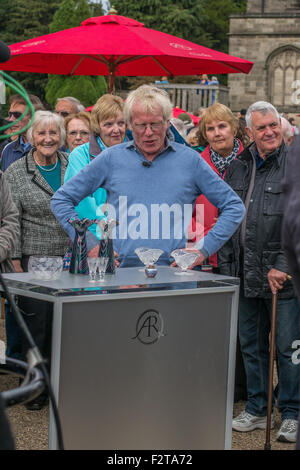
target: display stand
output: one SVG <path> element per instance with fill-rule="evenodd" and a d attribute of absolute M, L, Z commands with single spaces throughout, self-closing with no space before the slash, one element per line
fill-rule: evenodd
<path fill-rule="evenodd" d="M 177 268 L 159 267 L 157 276 L 150 280 L 137 268 L 118 269 L 115 275 L 106 275 L 104 282 L 91 283 L 88 276 L 63 273 L 60 279 L 55 281 L 37 281 L 28 273 L 4 275 L 11 293 L 53 302 L 54 308 L 51 373 L 51 379 L 58 406 L 66 449 L 147 450 L 230 449 L 234 388 L 235 356 L 239 286 L 238 279 L 195 271 L 188 275 L 176 275 Z M 54 421 L 50 408 L 49 433 L 49 449 L 57 449 Z"/>

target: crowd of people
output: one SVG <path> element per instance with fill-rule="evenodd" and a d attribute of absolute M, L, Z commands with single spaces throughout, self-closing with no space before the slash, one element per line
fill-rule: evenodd
<path fill-rule="evenodd" d="M 244 432 L 266 428 L 268 393 L 268 371 L 271 294 L 278 293 L 276 338 L 278 378 L 277 405 L 283 419 L 277 437 L 279 441 L 296 442 L 300 395 L 299 361 L 295 360 L 295 346 L 300 340 L 300 308 L 283 245 L 281 228 L 284 214 L 283 182 L 290 152 L 300 152 L 294 124 L 279 114 L 273 104 L 262 101 L 254 103 L 236 115 L 226 106 L 216 102 L 203 111 L 199 124 L 195 126 L 181 116 L 182 128 L 172 117 L 172 105 L 166 91 L 150 85 L 143 85 L 129 93 L 125 101 L 114 95 L 102 95 L 89 113 L 74 97 L 59 98 L 53 111 L 46 110 L 37 96 L 29 95 L 35 111 L 34 121 L 26 132 L 21 132 L 32 117 L 29 113 L 8 130 L 20 133 L 7 141 L 1 149 L 0 189 L 1 193 L 0 262 L 2 271 L 27 272 L 29 256 L 34 255 L 55 255 L 64 256 L 74 238 L 74 227 L 68 222 L 74 216 L 91 219 L 107 217 L 111 209 L 119 222 L 114 242 L 119 268 L 140 264 L 134 250 L 140 245 L 163 249 L 159 264 L 175 265 L 170 255 L 173 249 L 185 247 L 199 255 L 190 269 L 200 269 L 203 262 L 211 264 L 213 272 L 240 278 L 240 290 L 235 391 L 235 401 L 246 400 L 245 410 L 233 419 L 233 430 Z M 20 297 L 17 303 L 50 368 L 52 306 L 46 302 Z M 23 340 L 7 305 L 6 314 L 7 356 L 24 358 L 28 347 Z M 154 226 L 151 210 L 153 205 L 180 206 L 180 215 L 170 220 L 170 236 L 164 238 L 161 227 Z M 10 98 L 9 121 L 17 121 L 25 111 L 26 103 L 21 96 L 14 95 Z M 88 256 L 97 256 L 100 234 L 92 224 L 87 233 Z M 25 406 L 32 410 L 41 409 L 48 397 L 41 395 Z M 134 218 L 141 204 L 145 208 L 137 236 Z M 193 207 L 189 218 L 183 217 L 186 207 Z M 198 206 L 203 208 L 204 218 L 198 218 Z"/>

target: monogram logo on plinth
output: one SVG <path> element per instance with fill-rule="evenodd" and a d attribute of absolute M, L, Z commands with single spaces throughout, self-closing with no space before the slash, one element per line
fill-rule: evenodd
<path fill-rule="evenodd" d="M 149 345 L 153 344 L 158 341 L 161 337 L 165 336 L 164 331 L 164 324 L 163 319 L 161 315 L 158 311 L 153 309 L 149 309 L 142 313 L 139 317 L 136 324 L 136 335 L 131 339 L 138 339 L 142 344 Z"/>

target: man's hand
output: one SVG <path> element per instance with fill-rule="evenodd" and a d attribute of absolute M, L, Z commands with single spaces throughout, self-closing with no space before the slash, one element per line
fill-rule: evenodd
<path fill-rule="evenodd" d="M 99 251 L 99 245 L 94 246 L 88 253 L 88 256 L 92 258 L 94 258 L 98 257 Z"/>
<path fill-rule="evenodd" d="M 119 267 L 120 263 L 116 258 L 118 257 L 118 253 L 114 250 L 115 264 L 116 267 Z"/>
<path fill-rule="evenodd" d="M 188 269 L 192 269 L 196 266 L 204 264 L 203 263 L 203 262 L 206 258 L 199 250 L 192 248 L 184 248 L 185 251 L 190 252 L 194 252 L 199 254 L 198 258 L 195 261 Z M 171 267 L 176 267 L 177 265 L 175 261 L 171 264 Z"/>
<path fill-rule="evenodd" d="M 21 266 L 21 261 L 18 259 L 16 259 L 12 261 L 15 269 L 16 273 L 23 273 L 23 270 Z"/>
<path fill-rule="evenodd" d="M 270 288 L 273 294 L 276 294 L 278 290 L 282 289 L 284 284 L 290 277 L 287 273 L 280 271 L 274 268 L 272 268 L 269 272 L 267 278 L 268 276 L 268 280 L 270 287 Z"/>
<path fill-rule="evenodd" d="M 94 257 L 94 258 L 99 256 L 99 245 L 97 245 L 91 249 L 88 253 L 89 258 L 90 257 Z M 118 254 L 115 250 L 114 252 L 115 261 L 115 265 L 117 268 L 120 264 L 120 262 L 116 259 L 118 256 Z"/>

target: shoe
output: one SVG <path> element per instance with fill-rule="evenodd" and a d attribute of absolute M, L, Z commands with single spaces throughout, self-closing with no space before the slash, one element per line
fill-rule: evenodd
<path fill-rule="evenodd" d="M 245 411 L 244 410 L 241 414 L 234 418 L 232 422 L 232 426 L 233 430 L 242 432 L 246 432 L 251 431 L 257 428 L 260 429 L 266 429 L 267 422 L 267 418 L 266 416 L 260 417 L 262 416 L 255 416 Z M 272 414 L 271 421 L 271 428 L 273 428 L 274 427 L 273 416 Z"/>
<path fill-rule="evenodd" d="M 277 434 L 277 439 L 278 441 L 287 442 L 296 442 L 297 430 L 298 425 L 298 421 L 294 419 L 284 419 L 279 430 Z"/>
<path fill-rule="evenodd" d="M 48 404 L 48 396 L 43 394 L 40 395 L 34 399 L 26 403 L 25 404 L 26 409 L 29 410 L 34 411 L 38 411 Z"/>

